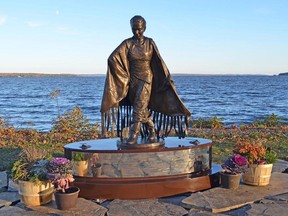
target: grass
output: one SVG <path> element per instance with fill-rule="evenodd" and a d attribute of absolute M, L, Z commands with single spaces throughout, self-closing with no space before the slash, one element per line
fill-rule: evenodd
<path fill-rule="evenodd" d="M 20 152 L 21 152 L 21 148 L 1 148 L 0 151 L 0 171 L 2 171 L 6 169 L 11 163 L 17 159 Z"/>

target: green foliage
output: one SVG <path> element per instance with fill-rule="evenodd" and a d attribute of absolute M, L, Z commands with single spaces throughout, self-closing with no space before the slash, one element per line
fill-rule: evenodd
<path fill-rule="evenodd" d="M 0 117 L 0 128 L 2 129 L 7 127 L 8 125 L 7 121 L 1 116 Z"/>
<path fill-rule="evenodd" d="M 18 129 L 12 126 L 0 128 L 0 148 L 24 148 L 30 145 L 38 146 L 40 147 L 49 149 L 54 152 L 63 152 L 63 146 L 68 143 L 72 142 L 88 140 L 94 139 L 98 139 L 101 135 L 100 131 L 98 130 L 99 124 L 90 124 L 86 117 L 82 113 L 80 108 L 76 107 L 72 111 L 68 111 L 61 116 L 58 116 L 56 120 L 54 120 L 53 125 L 53 129 L 48 132 L 39 132 L 35 130 L 27 129 Z"/>
<path fill-rule="evenodd" d="M 210 119 L 200 118 L 196 120 L 191 120 L 190 122 L 192 125 L 192 127 L 197 128 L 211 128 L 209 129 L 223 128 L 224 126 L 223 121 L 222 123 L 223 119 L 224 118 L 211 117 Z"/>
<path fill-rule="evenodd" d="M 61 116 L 58 116 L 56 120 L 53 123 L 53 128 L 51 131 L 43 133 L 35 130 L 27 129 L 18 129 L 12 126 L 7 127 L 6 120 L 5 122 L 1 116 L 0 121 L 0 147 L 1 151 L 0 156 L 2 156 L 0 159 L 0 170 L 6 169 L 9 164 L 16 159 L 20 159 L 16 156 L 19 152 L 19 150 L 28 148 L 31 146 L 41 149 L 45 149 L 55 156 L 63 156 L 63 146 L 68 143 L 72 142 L 88 140 L 97 139 L 102 135 L 98 129 L 98 124 L 90 124 L 86 117 L 82 113 L 80 107 L 75 107 L 72 111 L 68 111 Z M 13 157 L 5 157 L 9 155 Z M 15 174 L 19 171 L 15 170 Z M 26 173 L 21 173 L 24 175 Z"/>
<path fill-rule="evenodd" d="M 256 119 L 252 124 L 252 126 L 257 127 L 276 127 L 280 126 L 287 125 L 287 119 L 282 118 L 284 117 L 279 117 L 273 113 L 269 116 L 264 116 L 264 117 L 260 119 Z"/>
<path fill-rule="evenodd" d="M 47 171 L 46 166 L 47 163 L 49 158 L 51 158 L 51 157 L 47 151 L 38 147 L 30 146 L 28 148 L 24 148 L 19 155 L 19 159 L 18 159 L 12 163 L 11 164 L 8 168 L 7 173 L 10 178 L 14 181 L 17 182 L 20 180 L 25 181 L 29 181 L 37 183 L 38 182 L 47 180 L 46 175 Z"/>
<path fill-rule="evenodd" d="M 275 163 L 277 159 L 277 155 L 275 151 L 273 151 L 269 148 L 267 148 L 266 152 L 265 159 L 268 164 Z"/>
<path fill-rule="evenodd" d="M 80 108 L 76 106 L 73 110 L 69 110 L 62 115 L 57 117 L 53 122 L 52 124 L 53 126 L 52 131 L 57 137 L 57 139 L 67 143 L 71 142 L 87 140 L 88 139 L 96 139 L 100 137 L 100 133 L 98 129 L 99 125 L 97 124 L 90 124 L 86 117 L 87 116 L 84 116 Z"/>

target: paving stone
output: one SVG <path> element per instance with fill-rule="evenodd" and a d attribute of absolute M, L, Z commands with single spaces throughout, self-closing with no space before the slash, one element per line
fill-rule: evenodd
<path fill-rule="evenodd" d="M 238 189 L 234 190 L 222 188 L 214 188 L 203 192 L 199 192 L 191 194 L 191 196 L 181 201 L 181 206 L 182 206 L 188 209 L 194 208 L 202 210 L 209 211 L 216 213 L 228 211 L 232 209 L 238 208 L 245 205 L 253 203 L 262 199 L 268 196 L 272 196 L 282 194 L 288 192 L 288 175 L 286 174 L 276 172 L 271 174 L 270 185 L 263 187 L 252 186 L 246 185 L 241 185 Z"/>
<path fill-rule="evenodd" d="M 280 194 L 275 196 L 269 196 L 265 197 L 266 199 L 273 200 L 278 202 L 279 201 L 288 203 L 288 193 L 282 193 L 284 194 Z"/>
<path fill-rule="evenodd" d="M 14 182 L 13 182 L 10 178 L 7 186 L 7 176 L 6 171 L 2 171 L 4 172 L 0 172 L 0 188 L 6 187 L 9 186 L 8 191 L 17 191 L 18 189 L 18 184 Z"/>
<path fill-rule="evenodd" d="M 0 194 L 0 207 L 4 206 L 8 206 L 10 205 L 14 202 L 20 200 L 20 196 L 19 196 L 18 192 L 3 192 L 1 193 Z"/>
<path fill-rule="evenodd" d="M 110 203 L 109 203 L 107 207 L 108 209 L 107 216 L 129 216 L 142 215 L 157 216 L 159 215 L 164 216 L 175 215 L 179 216 L 183 215 L 187 215 L 188 211 L 183 208 L 179 206 L 168 203 L 162 203 L 160 202 L 156 199 L 144 199 L 142 200 L 114 200 Z"/>
<path fill-rule="evenodd" d="M 188 216 L 226 216 L 226 214 L 218 213 L 220 214 L 210 212 L 208 211 L 196 209 L 190 209 L 189 214 L 188 212 Z"/>
<path fill-rule="evenodd" d="M 5 171 L 1 172 L 0 173 L 0 188 L 7 186 L 7 176 Z"/>
<path fill-rule="evenodd" d="M 247 211 L 246 210 L 246 215 L 249 216 L 282 216 L 287 215 L 287 211 L 288 207 L 287 204 L 252 204 L 251 206 L 252 208 Z"/>
<path fill-rule="evenodd" d="M 68 210 L 60 210 L 58 209 L 54 200 L 48 204 L 40 206 L 26 208 L 26 209 L 41 213 L 43 215 L 54 215 L 73 216 L 84 216 L 82 215 L 89 216 L 103 216 L 107 213 L 107 209 L 99 205 L 94 202 L 81 198 L 78 198 L 76 207 Z"/>
<path fill-rule="evenodd" d="M 28 212 L 24 209 L 17 207 L 13 206 L 10 206 L 6 207 L 0 208 L 0 215 L 3 216 L 29 216 L 27 215 L 34 216 L 38 215 L 40 216 L 40 214 L 36 212 L 35 213 L 31 212 Z"/>
<path fill-rule="evenodd" d="M 287 203 L 283 204 L 285 203 L 280 204 L 274 203 L 266 204 L 268 203 L 253 203 L 255 204 L 250 204 L 248 205 L 244 208 L 242 208 L 225 213 L 228 215 L 235 216 L 243 216 L 241 215 L 250 216 L 282 216 L 287 215 L 288 205 Z"/>
<path fill-rule="evenodd" d="M 191 193 L 187 193 L 185 194 L 179 195 L 162 198 L 159 198 L 159 202 L 169 203 L 172 204 L 177 205 L 181 206 L 180 205 L 183 199 L 184 199 L 188 197 L 192 194 Z"/>
<path fill-rule="evenodd" d="M 9 180 L 9 184 L 8 187 L 9 185 L 8 191 L 18 191 L 19 185 L 11 180 L 10 178 Z"/>
<path fill-rule="evenodd" d="M 273 164 L 272 172 L 281 172 L 281 173 L 286 169 L 288 168 L 288 161 L 282 160 L 277 160 L 276 163 Z"/>
<path fill-rule="evenodd" d="M 244 206 L 243 206 L 239 208 L 231 210 L 227 212 L 221 213 L 225 215 L 236 216 L 247 216 L 246 212 L 251 209 L 253 204 L 249 204 Z"/>

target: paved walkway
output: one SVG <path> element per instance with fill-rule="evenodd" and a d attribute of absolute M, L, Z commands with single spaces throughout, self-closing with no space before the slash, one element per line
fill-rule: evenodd
<path fill-rule="evenodd" d="M 216 215 L 233 215 L 231 216 L 247 215 L 282 216 L 287 215 L 288 207 L 288 174 L 282 173 L 288 166 L 288 161 L 279 161 L 273 167 L 273 171 L 269 185 L 265 187 L 259 187 L 244 185 L 240 185 L 239 189 L 235 190 L 224 189 L 220 187 L 197 193 L 189 193 L 171 197 L 156 199 L 130 200 L 114 200 L 110 201 L 90 200 L 86 200 L 82 198 L 78 198 L 77 206 L 69 211 L 62 211 L 57 209 L 54 201 L 44 206 L 32 207 L 28 208 L 20 202 L 20 198 L 17 191 L 17 185 L 10 181 L 8 189 L 7 186 L 7 178 L 5 172 L 0 172 L 0 216 L 18 216 L 67 215 L 79 215 L 113 216 L 158 215 L 185 215 L 190 216 L 199 215 L 203 216 Z"/>

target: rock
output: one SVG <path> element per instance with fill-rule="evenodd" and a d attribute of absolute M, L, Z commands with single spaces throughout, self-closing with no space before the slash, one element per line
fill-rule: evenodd
<path fill-rule="evenodd" d="M 76 207 L 65 211 L 57 209 L 57 208 L 56 204 L 54 200 L 50 203 L 42 206 L 30 207 L 29 208 L 29 209 L 40 213 L 45 215 L 55 215 L 72 216 L 76 215 L 83 216 L 81 215 L 90 216 L 103 216 L 106 214 L 107 210 L 106 208 L 99 205 L 94 202 L 81 198 L 78 198 Z"/>
<path fill-rule="evenodd" d="M 168 203 L 180 206 L 181 203 L 183 199 L 184 199 L 190 196 L 192 194 L 190 193 L 184 193 L 186 194 L 172 196 L 161 198 L 159 198 L 159 202 Z"/>
<path fill-rule="evenodd" d="M 222 213 L 217 214 L 216 212 L 216 214 L 208 211 L 196 209 L 190 209 L 189 214 L 188 212 L 188 216 L 224 216 L 227 214 L 220 214 Z"/>
<path fill-rule="evenodd" d="M 288 161 L 282 160 L 277 160 L 273 165 L 272 173 L 273 172 L 285 172 L 286 169 L 288 173 Z"/>
<path fill-rule="evenodd" d="M 241 185 L 238 189 L 234 190 L 221 188 L 220 187 L 211 189 L 203 192 L 194 193 L 189 197 L 181 201 L 181 205 L 188 209 L 195 208 L 201 210 L 209 211 L 215 213 L 223 212 L 243 206 L 254 202 L 262 199 L 268 196 L 273 196 L 284 193 L 288 193 L 288 175 L 286 174 L 276 172 L 272 173 L 269 186 L 262 187 L 253 186 L 245 185 Z"/>
<path fill-rule="evenodd" d="M 107 215 L 110 216 L 120 216 L 118 215 L 125 216 L 146 215 L 159 215 L 163 216 L 176 215 L 178 216 L 185 215 L 189 212 L 180 206 L 177 206 L 173 204 L 167 203 L 162 203 L 160 202 L 156 199 L 144 199 L 142 200 L 114 200 L 110 203 L 109 203 L 107 207 L 108 209 Z"/>
<path fill-rule="evenodd" d="M 0 189 L 3 188 L 5 188 L 5 190 L 4 189 L 0 190 L 1 192 L 6 190 L 7 190 L 7 187 L 8 185 L 8 188 L 9 186 L 8 191 L 18 191 L 18 184 L 14 183 L 10 178 L 8 184 L 7 186 L 7 183 L 7 176 L 6 171 L 2 171 L 4 172 L 0 172 Z"/>
<path fill-rule="evenodd" d="M 270 196 L 264 197 L 269 200 L 273 200 L 275 202 L 281 202 L 288 203 L 288 193 L 282 193 L 284 194 L 280 194 L 275 196 Z"/>
<path fill-rule="evenodd" d="M 243 215 L 252 216 L 280 216 L 287 215 L 287 204 L 279 204 L 275 203 L 271 204 L 255 203 L 253 204 L 251 204 L 244 207 L 246 208 L 242 208 L 225 213 L 228 215 L 235 216 Z"/>
<path fill-rule="evenodd" d="M 263 204 L 259 203 L 261 204 L 252 204 L 250 209 L 247 211 L 246 212 L 247 215 L 251 215 L 255 216 L 259 215 L 260 216 L 282 216 L 287 214 L 287 204 Z"/>
<path fill-rule="evenodd" d="M 0 188 L 5 187 L 7 187 L 7 176 L 5 170 L 4 172 L 0 172 Z"/>
<path fill-rule="evenodd" d="M 0 215 L 3 216 L 29 216 L 27 215 L 32 216 L 33 216 L 40 215 L 38 216 L 42 215 L 37 212 L 27 212 L 26 210 L 19 207 L 11 206 L 6 207 L 0 208 Z"/>
<path fill-rule="evenodd" d="M 19 192 L 4 192 L 0 193 L 0 207 L 6 206 L 10 206 L 13 203 L 20 201 L 20 197 L 18 193 Z"/>

